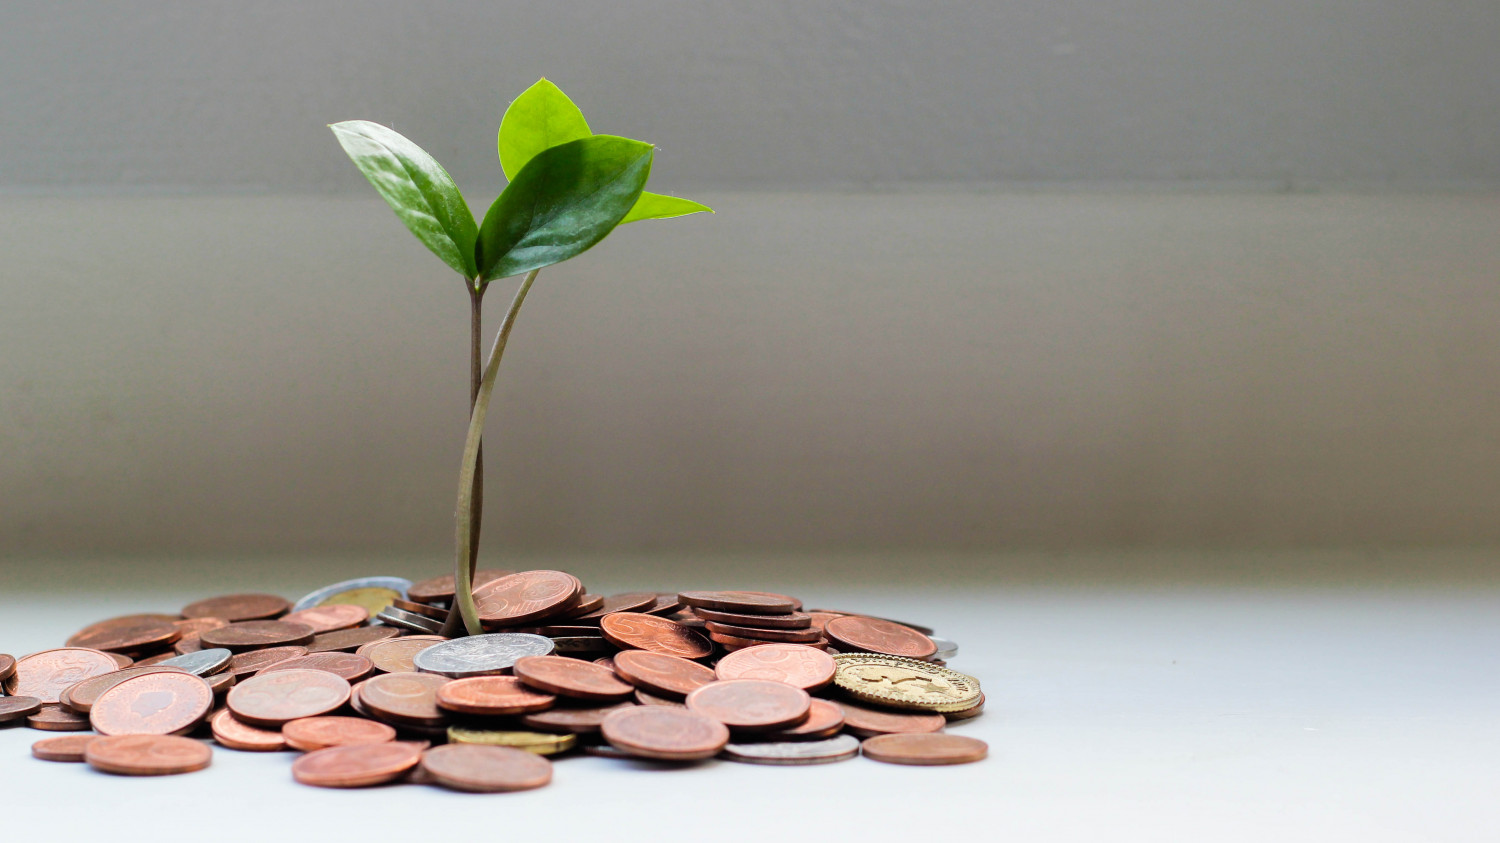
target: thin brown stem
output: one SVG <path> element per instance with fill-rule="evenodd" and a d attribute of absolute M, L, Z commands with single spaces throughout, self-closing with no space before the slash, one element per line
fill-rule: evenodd
<path fill-rule="evenodd" d="M 470 336 L 470 406 L 471 414 L 478 395 L 483 368 L 482 345 L 482 298 L 488 285 L 466 282 L 471 305 Z M 468 562 L 469 580 L 472 584 L 476 572 L 483 508 L 483 458 L 482 446 L 477 458 L 470 505 L 470 553 Z M 440 633 L 448 637 L 455 637 L 462 634 L 463 626 L 458 612 L 453 611 Z"/>

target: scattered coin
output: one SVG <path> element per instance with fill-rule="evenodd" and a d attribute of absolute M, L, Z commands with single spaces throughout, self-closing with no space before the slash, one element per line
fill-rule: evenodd
<path fill-rule="evenodd" d="M 608 702 L 625 700 L 633 695 L 634 688 L 619 679 L 614 672 L 594 664 L 557 656 L 531 656 L 517 660 L 513 668 L 515 676 L 527 685 L 548 693 L 586 701 Z"/>
<path fill-rule="evenodd" d="M 413 583 L 401 577 L 378 576 L 353 579 L 322 587 L 300 598 L 292 608 L 293 612 L 317 606 L 347 604 L 360 606 L 366 609 L 369 615 L 373 616 L 390 604 L 395 599 L 407 596 L 407 591 Z"/>
<path fill-rule="evenodd" d="M 42 710 L 43 704 L 39 698 L 32 696 L 2 696 L 0 700 L 0 723 L 8 722 L 29 717 Z"/>
<path fill-rule="evenodd" d="M 705 621 L 707 631 L 738 637 L 775 642 L 798 643 L 812 643 L 820 641 L 823 637 L 823 633 L 817 630 L 807 629 L 769 629 L 727 624 L 714 621 Z"/>
<path fill-rule="evenodd" d="M 251 651 L 234 655 L 230 660 L 229 672 L 241 679 L 254 674 L 273 664 L 292 658 L 307 655 L 308 649 L 302 646 L 287 646 Z"/>
<path fill-rule="evenodd" d="M 559 617 L 572 621 L 577 618 L 597 612 L 605 606 L 604 596 L 585 593 L 581 594 L 576 605 L 559 614 Z"/>
<path fill-rule="evenodd" d="M 5 683 L 5 693 L 14 696 L 34 696 L 44 703 L 57 703 L 61 692 L 68 687 L 92 676 L 113 672 L 120 668 L 110 655 L 100 651 L 84 648 L 61 648 L 44 651 L 23 657 L 16 662 L 14 675 Z"/>
<path fill-rule="evenodd" d="M 721 611 L 703 608 L 693 608 L 693 614 L 706 621 L 745 627 L 764 629 L 804 630 L 812 628 L 812 617 L 806 613 L 796 612 L 784 614 L 759 615 Z"/>
<path fill-rule="evenodd" d="M 422 746 L 405 742 L 384 743 L 336 746 L 307 753 L 296 760 L 292 766 L 293 777 L 299 783 L 316 786 L 337 788 L 362 787 L 391 782 L 400 778 L 417 765 L 421 757 Z"/>
<path fill-rule="evenodd" d="M 287 742 L 280 731 L 255 727 L 236 720 L 227 708 L 218 712 L 210 718 L 210 728 L 215 740 L 227 748 L 244 751 L 279 751 L 287 748 Z"/>
<path fill-rule="evenodd" d="M 68 647 L 79 647 L 130 655 L 149 651 L 170 645 L 182 636 L 182 631 L 172 622 L 172 618 L 160 615 L 132 615 L 99 622 L 89 626 L 69 638 L 66 643 Z"/>
<path fill-rule="evenodd" d="M 441 631 L 444 622 L 397 608 L 394 605 L 383 610 L 374 617 L 380 623 L 413 631 L 424 634 L 435 634 Z"/>
<path fill-rule="evenodd" d="M 946 661 L 951 660 L 957 657 L 959 651 L 958 644 L 948 639 L 933 635 L 928 635 L 929 639 L 933 642 L 937 649 L 930 659 Z"/>
<path fill-rule="evenodd" d="M 959 721 L 973 718 L 978 716 L 983 713 L 985 701 L 984 695 L 981 691 L 978 701 L 973 705 L 967 708 L 949 712 L 944 712 L 943 715 L 948 721 Z"/>
<path fill-rule="evenodd" d="M 440 686 L 435 694 L 438 708 L 465 714 L 492 716 L 521 714 L 539 711 L 552 707 L 556 696 L 532 690 L 515 677 L 505 676 L 479 676 L 450 681 Z"/>
<path fill-rule="evenodd" d="M 921 733 L 936 732 L 943 729 L 947 721 L 942 714 L 925 712 L 884 710 L 855 704 L 846 701 L 837 703 L 843 714 L 845 729 L 858 737 L 866 738 L 887 734 Z"/>
<path fill-rule="evenodd" d="M 700 608 L 744 614 L 781 615 L 791 613 L 800 608 L 799 602 L 788 596 L 760 592 L 738 591 L 685 591 L 678 594 L 681 602 L 696 609 Z"/>
<path fill-rule="evenodd" d="M 690 711 L 708 716 L 726 725 L 733 731 L 771 731 L 792 727 L 804 722 L 810 717 L 811 698 L 805 691 L 779 682 L 751 679 L 738 679 L 715 682 L 699 688 L 687 696 L 685 703 Z"/>
<path fill-rule="evenodd" d="M 311 652 L 331 652 L 335 651 L 354 652 L 360 647 L 373 642 L 394 638 L 401 636 L 402 630 L 394 628 L 376 626 L 333 631 L 315 634 L 312 641 L 306 648 Z"/>
<path fill-rule="evenodd" d="M 396 599 L 390 608 L 403 610 L 403 611 L 423 616 L 441 622 L 446 620 L 451 612 L 447 609 L 431 606 L 426 604 L 402 599 Z"/>
<path fill-rule="evenodd" d="M 563 572 L 542 570 L 522 572 L 499 578 L 475 589 L 473 595 L 481 621 L 486 627 L 519 626 L 563 612 L 577 605 L 582 595 L 582 587 L 577 578 Z"/>
<path fill-rule="evenodd" d="M 686 709 L 662 706 L 638 706 L 613 712 L 601 723 L 601 733 L 609 744 L 636 757 L 675 761 L 690 761 L 711 758 L 724 748 L 730 737 L 729 728 L 715 719 Z"/>
<path fill-rule="evenodd" d="M 540 755 L 553 755 L 568 751 L 576 745 L 577 737 L 573 734 L 558 734 L 523 731 L 498 731 L 452 727 L 448 727 L 447 736 L 450 743 L 498 746 L 506 746 Z"/>
<path fill-rule="evenodd" d="M 157 673 L 188 674 L 179 668 L 162 665 L 136 666 L 94 676 L 73 685 L 63 691 L 60 695 L 60 701 L 69 708 L 80 713 L 87 714 L 102 694 L 119 684 L 136 676 Z"/>
<path fill-rule="evenodd" d="M 332 604 L 310 607 L 292 612 L 281 618 L 282 621 L 303 624 L 311 628 L 314 633 L 326 632 L 357 627 L 365 623 L 371 616 L 370 612 L 362 606 L 350 604 Z"/>
<path fill-rule="evenodd" d="M 741 679 L 761 679 L 779 682 L 807 690 L 813 690 L 827 686 L 833 681 L 836 668 L 835 660 L 826 653 L 806 646 L 779 644 L 767 644 L 730 653 L 719 660 L 713 671 L 720 680 Z"/>
<path fill-rule="evenodd" d="M 452 573 L 419 582 L 412 585 L 407 589 L 407 599 L 423 604 L 446 603 L 452 601 L 455 596 L 455 580 Z M 479 569 L 474 574 L 472 588 L 477 589 L 483 585 L 514 573 L 508 570 L 488 569 Z"/>
<path fill-rule="evenodd" d="M 422 755 L 421 766 L 434 783 L 457 790 L 473 792 L 503 792 L 538 788 L 550 783 L 552 775 L 551 763 L 536 754 L 505 746 L 470 744 L 452 744 L 428 749 Z"/>
<path fill-rule="evenodd" d="M 50 731 L 84 731 L 90 728 L 88 717 L 65 708 L 60 704 L 43 704 L 39 710 L 27 717 L 27 725 L 34 729 Z"/>
<path fill-rule="evenodd" d="M 96 735 L 71 735 L 44 739 L 36 742 L 31 747 L 32 756 L 41 760 L 60 762 L 84 762 L 86 747 L 99 736 Z"/>
<path fill-rule="evenodd" d="M 846 616 L 830 620 L 824 627 L 824 632 L 835 646 L 841 650 L 883 654 L 915 659 L 925 659 L 937 652 L 937 645 L 924 634 L 895 622 L 859 616 Z"/>
<path fill-rule="evenodd" d="M 616 612 L 644 612 L 656 606 L 658 599 L 655 592 L 631 592 L 603 597 L 599 606 L 586 613 L 576 615 L 571 622 L 578 623 L 595 622 L 604 615 Z"/>
<path fill-rule="evenodd" d="M 16 673 L 16 661 L 13 656 L 6 654 L 0 654 L 0 683 L 10 679 Z"/>
<path fill-rule="evenodd" d="M 858 700 L 888 707 L 939 712 L 963 710 L 974 705 L 981 695 L 978 680 L 952 670 L 917 660 L 877 654 L 859 653 L 834 656 L 837 667 L 834 681 L 838 687 Z"/>
<path fill-rule="evenodd" d="M 715 670 L 681 657 L 639 650 L 626 650 L 613 656 L 613 669 L 629 683 L 654 695 L 680 699 L 703 685 L 716 681 Z"/>
<path fill-rule="evenodd" d="M 622 612 L 604 616 L 600 622 L 601 633 L 610 642 L 623 649 L 638 649 L 686 658 L 705 658 L 713 653 L 712 644 L 701 635 L 677 622 L 657 616 Z"/>
<path fill-rule="evenodd" d="M 314 751 L 334 746 L 391 742 L 396 740 L 397 732 L 391 726 L 362 718 L 339 716 L 319 716 L 290 721 L 283 726 L 281 732 L 288 746 L 301 751 Z"/>
<path fill-rule="evenodd" d="M 285 614 L 290 608 L 289 602 L 279 596 L 264 594 L 240 594 L 222 596 L 194 602 L 184 607 L 181 613 L 184 618 L 220 618 L 231 623 L 245 621 L 269 619 Z"/>
<path fill-rule="evenodd" d="M 211 617 L 183 618 L 171 621 L 181 633 L 183 637 L 200 635 L 204 630 L 221 628 L 231 623 L 226 618 Z"/>
<path fill-rule="evenodd" d="M 94 703 L 89 713 L 89 721 L 93 729 L 101 735 L 165 735 L 185 733 L 203 721 L 213 706 L 213 692 L 202 678 L 183 672 L 170 670 L 132 676 L 103 692 Z"/>
<path fill-rule="evenodd" d="M 119 736 L 98 737 L 87 745 L 85 752 L 86 761 L 92 767 L 103 772 L 125 775 L 169 775 L 197 771 L 210 766 L 213 751 L 201 742 L 183 737 L 155 735 L 125 735 Z"/>
<path fill-rule="evenodd" d="M 203 631 L 199 637 L 205 648 L 213 647 L 228 649 L 236 653 L 251 650 L 285 646 L 304 646 L 313 642 L 314 634 L 313 628 L 305 624 L 282 621 L 248 621 L 232 623 L 222 628 Z"/>
<path fill-rule="evenodd" d="M 341 677 L 351 683 L 364 679 L 372 673 L 374 668 L 373 663 L 366 657 L 351 653 L 335 652 L 325 652 L 293 657 L 273 664 L 262 669 L 257 675 L 264 675 L 272 672 L 293 669 L 306 669 L 326 671 Z"/>
<path fill-rule="evenodd" d="M 259 674 L 243 681 L 230 690 L 227 699 L 228 708 L 236 718 L 251 725 L 266 728 L 278 728 L 288 721 L 330 713 L 349 701 L 350 686 L 347 681 L 331 673 L 319 670 L 298 669 Z"/>
<path fill-rule="evenodd" d="M 875 619 L 897 624 L 929 636 L 933 634 L 935 630 L 930 627 L 915 623 L 869 615 L 865 613 L 856 613 L 827 609 L 810 609 L 806 611 L 815 618 L 815 624 L 819 623 L 818 616 L 827 616 L 824 621 L 833 617 L 855 616 Z"/>
<path fill-rule="evenodd" d="M 556 707 L 548 710 L 525 715 L 521 721 L 527 728 L 542 732 L 582 734 L 597 733 L 604 718 L 617 709 L 634 707 L 635 703 L 629 701 L 606 706 L 582 708 Z"/>
<path fill-rule="evenodd" d="M 449 681 L 442 676 L 420 673 L 396 673 L 376 676 L 360 684 L 359 702 L 373 714 L 384 720 L 403 725 L 435 727 L 445 725 L 447 718 L 437 705 L 437 691 Z"/>
<path fill-rule="evenodd" d="M 133 665 L 134 661 L 131 657 L 120 653 L 107 653 L 116 663 L 117 668 L 122 669 Z"/>
<path fill-rule="evenodd" d="M 457 678 L 482 675 L 493 675 L 507 673 L 519 658 L 536 655 L 550 655 L 554 649 L 553 641 L 542 636 L 520 633 L 491 633 L 455 639 L 422 650 L 413 657 L 413 663 L 419 671 Z"/>
<path fill-rule="evenodd" d="M 685 702 L 678 698 L 657 696 L 641 689 L 637 688 L 635 692 L 636 701 L 641 705 L 664 706 L 686 708 Z"/>
<path fill-rule="evenodd" d="M 676 593 L 660 592 L 656 596 L 656 602 L 651 608 L 640 610 L 644 613 L 656 615 L 666 615 L 675 613 L 681 610 L 683 606 Z"/>
<path fill-rule="evenodd" d="M 720 754 L 725 759 L 747 763 L 775 765 L 804 765 L 829 763 L 851 759 L 860 753 L 860 741 L 851 735 L 840 735 L 826 740 L 787 742 L 740 743 L 729 743 Z"/>
<path fill-rule="evenodd" d="M 865 741 L 862 748 L 865 756 L 873 760 L 896 764 L 917 765 L 945 765 L 969 763 L 981 760 L 987 756 L 987 744 L 980 740 L 963 736 L 938 733 L 896 734 L 874 737 Z"/>
<path fill-rule="evenodd" d="M 228 649 L 214 648 L 187 654 L 172 656 L 156 664 L 165 667 L 174 667 L 199 676 L 207 676 L 227 671 L 230 665 L 232 654 Z"/>
<path fill-rule="evenodd" d="M 412 661 L 415 654 L 429 647 L 447 640 L 439 635 L 412 635 L 399 638 L 381 640 L 360 646 L 355 654 L 369 658 L 375 669 L 384 673 L 413 672 L 417 671 Z"/>
<path fill-rule="evenodd" d="M 828 738 L 840 732 L 845 724 L 845 714 L 838 704 L 825 700 L 814 698 L 811 702 L 808 719 L 794 727 L 758 736 L 762 740 L 773 742 L 790 741 L 816 740 Z"/>

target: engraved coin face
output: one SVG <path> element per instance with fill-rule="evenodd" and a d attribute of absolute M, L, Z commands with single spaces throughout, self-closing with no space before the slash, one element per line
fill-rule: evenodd
<path fill-rule="evenodd" d="M 834 656 L 837 667 L 834 683 L 857 699 L 889 707 L 914 709 L 938 712 L 961 710 L 973 706 L 981 696 L 978 680 L 964 674 L 917 660 L 877 654 L 858 653 Z"/>
<path fill-rule="evenodd" d="M 692 659 L 705 657 L 713 653 L 713 645 L 700 634 L 681 624 L 665 618 L 639 613 L 614 613 L 603 617 L 600 622 L 601 632 L 608 641 L 624 649 L 640 649 L 652 652 Z"/>
<path fill-rule="evenodd" d="M 89 713 L 97 700 L 107 691 L 127 680 L 140 675 L 158 673 L 185 673 L 180 668 L 164 665 L 131 667 L 89 678 L 66 689 L 59 697 L 65 697 L 67 706 L 80 713 Z"/>
<path fill-rule="evenodd" d="M 412 661 L 416 654 L 448 639 L 435 635 L 413 635 L 400 638 L 383 640 L 361 646 L 356 653 L 370 659 L 376 670 L 386 673 L 415 672 L 416 669 Z"/>
<path fill-rule="evenodd" d="M 420 761 L 422 745 L 402 742 L 385 743 L 336 746 L 311 752 L 296 760 L 292 766 L 293 777 L 298 783 L 327 787 L 362 787 L 393 781 L 404 774 Z"/>
<path fill-rule="evenodd" d="M 488 626 L 515 626 L 563 612 L 577 605 L 582 595 L 582 584 L 572 575 L 558 571 L 539 570 L 521 572 L 496 579 L 476 589 L 473 595 L 481 622 Z"/>
<path fill-rule="evenodd" d="M 714 668 L 719 679 L 760 679 L 779 682 L 807 690 L 824 687 L 833 681 L 836 665 L 831 655 L 809 647 L 785 644 L 767 644 L 743 649 L 724 656 Z"/>
<path fill-rule="evenodd" d="M 212 617 L 232 622 L 267 619 L 277 617 L 287 612 L 290 606 L 287 600 L 278 596 L 265 594 L 236 594 L 201 600 L 184 607 L 181 614 L 186 618 Z"/>
<path fill-rule="evenodd" d="M 638 688 L 653 694 L 680 699 L 700 687 L 716 680 L 715 671 L 700 664 L 678 656 L 666 655 L 640 650 L 626 650 L 615 655 L 611 662 L 612 668 L 625 680 Z"/>
<path fill-rule="evenodd" d="M 423 754 L 421 767 L 437 784 L 454 789 L 471 792 L 501 792 L 537 788 L 550 783 L 552 775 L 551 763 L 539 755 L 510 747 L 472 744 L 449 744 L 428 749 Z"/>
<path fill-rule="evenodd" d="M 847 651 L 871 652 L 916 659 L 924 659 L 933 655 L 937 650 L 936 644 L 924 634 L 898 623 L 879 619 L 852 615 L 832 619 L 824 625 L 824 632 L 837 648 Z"/>
<path fill-rule="evenodd" d="M 16 661 L 16 673 L 5 684 L 5 692 L 14 696 L 32 696 L 44 703 L 57 703 L 61 692 L 70 686 L 90 677 L 115 671 L 119 667 L 115 660 L 101 651 L 82 648 L 60 648 L 26 656 Z"/>
<path fill-rule="evenodd" d="M 446 718 L 437 705 L 436 692 L 450 681 L 444 676 L 420 673 L 401 673 L 376 676 L 360 684 L 359 702 L 384 719 L 399 723 L 422 726 L 435 726 L 443 724 Z"/>
<path fill-rule="evenodd" d="M 803 765 L 829 763 L 851 759 L 858 755 L 861 741 L 850 735 L 840 735 L 826 740 L 728 744 L 720 755 L 725 759 L 747 763 L 775 765 Z"/>
<path fill-rule="evenodd" d="M 638 757 L 684 761 L 711 758 L 724 748 L 730 737 L 728 728 L 713 718 L 682 708 L 663 706 L 638 706 L 613 712 L 601 723 L 601 732 L 606 741 L 617 749 Z"/>
<path fill-rule="evenodd" d="M 721 681 L 703 686 L 687 696 L 685 702 L 688 710 L 709 716 L 734 730 L 749 731 L 764 731 L 781 729 L 794 726 L 806 721 L 810 715 L 811 699 L 805 691 L 777 682 L 762 680 L 744 679 Z"/>
<path fill-rule="evenodd" d="M 331 604 L 315 606 L 295 611 L 281 618 L 282 621 L 304 624 L 312 628 L 315 633 L 356 627 L 369 620 L 370 614 L 363 606 L 351 604 Z"/>
<path fill-rule="evenodd" d="M 314 634 L 312 627 L 302 624 L 283 621 L 247 621 L 232 623 L 222 628 L 207 630 L 199 634 L 199 639 L 205 648 L 222 648 L 237 652 L 283 646 L 303 646 L 312 642 Z"/>
<path fill-rule="evenodd" d="M 203 769 L 210 765 L 213 751 L 206 744 L 184 737 L 152 735 L 127 735 L 97 738 L 86 745 L 85 756 L 89 765 L 103 772 L 125 775 L 165 775 L 185 773 Z"/>
<path fill-rule="evenodd" d="M 533 656 L 519 659 L 513 669 L 516 676 L 528 685 L 542 691 L 576 699 L 607 702 L 625 700 L 633 695 L 633 687 L 620 680 L 613 671 L 588 662 L 557 656 Z"/>
<path fill-rule="evenodd" d="M 256 726 L 275 728 L 293 719 L 327 714 L 347 702 L 350 694 L 350 683 L 336 675 L 320 670 L 297 669 L 260 674 L 242 682 L 230 690 L 227 700 L 228 707 L 238 719 Z"/>
<path fill-rule="evenodd" d="M 418 671 L 456 678 L 501 674 L 510 670 L 519 658 L 536 655 L 550 655 L 554 650 L 554 642 L 544 636 L 522 633 L 494 633 L 459 638 L 422 650 L 413 657 L 413 663 Z"/>
<path fill-rule="evenodd" d="M 338 716 L 322 716 L 293 720 L 283 726 L 281 733 L 288 745 L 295 749 L 303 751 L 313 751 L 333 746 L 392 742 L 397 738 L 397 732 L 391 726 L 362 718 Z"/>
<path fill-rule="evenodd" d="M 95 731 L 102 735 L 167 735 L 185 732 L 204 720 L 213 706 L 213 692 L 204 680 L 194 675 L 176 671 L 166 671 L 133 676 L 102 693 L 90 710 L 90 723 Z"/>
<path fill-rule="evenodd" d="M 159 615 L 132 615 L 99 622 L 80 631 L 67 640 L 67 646 L 130 654 L 165 647 L 181 637 L 182 632 L 172 621 L 172 617 Z"/>
<path fill-rule="evenodd" d="M 264 668 L 258 675 L 262 675 L 277 671 L 293 669 L 302 669 L 323 670 L 339 676 L 352 683 L 365 678 L 373 672 L 373 665 L 370 660 L 357 654 L 337 652 L 310 654 L 291 658 Z"/>

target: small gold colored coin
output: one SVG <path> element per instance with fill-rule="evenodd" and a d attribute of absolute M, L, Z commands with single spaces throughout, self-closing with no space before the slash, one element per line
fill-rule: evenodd
<path fill-rule="evenodd" d="M 391 589 L 378 587 L 367 587 L 351 589 L 333 594 L 316 605 L 320 606 L 341 605 L 352 605 L 365 608 L 371 618 L 401 598 L 401 593 Z"/>
<path fill-rule="evenodd" d="M 450 743 L 507 746 L 541 755 L 552 755 L 561 753 L 573 748 L 578 741 L 575 734 L 555 734 L 521 731 L 495 731 L 468 729 L 457 727 L 448 727 L 448 739 Z"/>
<path fill-rule="evenodd" d="M 973 677 L 919 660 L 869 653 L 848 653 L 833 656 L 837 666 L 834 681 L 837 687 L 855 699 L 886 707 L 937 712 L 959 711 L 974 706 L 981 697 L 979 681 Z"/>

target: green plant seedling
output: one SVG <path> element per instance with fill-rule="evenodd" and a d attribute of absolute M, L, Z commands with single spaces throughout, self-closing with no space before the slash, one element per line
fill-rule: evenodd
<path fill-rule="evenodd" d="M 497 138 L 498 158 L 509 182 L 478 225 L 457 186 L 441 165 L 412 141 L 386 127 L 366 121 L 348 121 L 329 125 L 347 154 L 417 239 L 462 277 L 470 298 L 470 421 L 461 463 L 455 533 L 455 607 L 443 632 L 449 635 L 481 633 L 472 591 L 483 504 L 482 433 L 501 358 L 520 309 L 540 270 L 570 259 L 596 245 L 621 224 L 713 211 L 699 202 L 645 191 L 656 149 L 650 144 L 622 137 L 593 134 L 578 107 L 554 84 L 542 78 L 513 102 L 503 116 Z M 490 281 L 523 275 L 486 360 L 481 357 L 482 299 Z"/>

